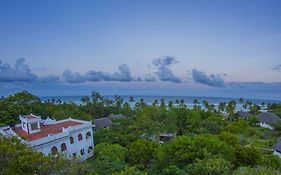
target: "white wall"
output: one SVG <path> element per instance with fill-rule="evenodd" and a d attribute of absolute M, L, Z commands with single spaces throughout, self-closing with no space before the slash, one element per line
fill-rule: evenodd
<path fill-rule="evenodd" d="M 272 126 L 262 122 L 261 122 L 257 124 L 264 128 L 267 128 L 273 130 L 273 127 Z"/>
<path fill-rule="evenodd" d="M 66 154 L 68 156 L 72 156 L 73 153 L 76 153 L 77 157 L 80 157 L 82 161 L 93 155 L 93 153 L 88 153 L 88 149 L 91 145 L 92 148 L 94 148 L 93 137 L 93 133 L 92 128 L 84 128 L 86 129 L 82 129 L 74 131 L 70 131 L 68 137 L 65 137 L 51 142 L 43 145 L 39 147 L 35 147 L 36 150 L 46 155 L 51 154 L 51 150 L 53 146 L 56 146 L 58 150 L 58 152 L 61 152 L 61 144 L 66 143 L 67 150 L 63 153 Z M 78 141 L 78 136 L 81 132 L 83 140 Z M 86 137 L 86 133 L 89 132 L 91 133 L 91 138 L 90 136 L 87 140 Z M 80 150 L 83 149 L 84 149 L 85 153 L 83 156 L 80 154 Z M 70 142 L 70 137 L 73 137 L 74 141 L 74 142 L 72 145 Z"/>

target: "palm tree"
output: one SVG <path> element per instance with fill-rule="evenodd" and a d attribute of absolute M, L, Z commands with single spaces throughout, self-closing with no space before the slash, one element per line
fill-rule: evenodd
<path fill-rule="evenodd" d="M 224 112 L 226 107 L 226 103 L 224 102 L 220 102 L 218 108 L 219 112 Z"/>
<path fill-rule="evenodd" d="M 164 98 L 161 98 L 160 105 L 160 107 L 164 109 L 165 107 L 166 109 L 166 106 Z"/>
<path fill-rule="evenodd" d="M 158 104 L 158 100 L 156 99 L 155 99 L 152 105 L 155 106 Z"/>
<path fill-rule="evenodd" d="M 178 107 L 179 103 L 179 100 L 177 98 L 175 102 L 177 107 Z"/>
<path fill-rule="evenodd" d="M 171 109 L 173 106 L 173 102 L 170 100 L 168 104 L 169 109 Z"/>
<path fill-rule="evenodd" d="M 232 100 L 227 104 L 226 109 L 226 111 L 228 114 L 229 119 L 232 120 L 235 114 L 236 105 L 236 101 Z"/>
<path fill-rule="evenodd" d="M 201 108 L 199 107 L 200 101 L 199 103 L 198 99 L 194 99 L 193 102 L 194 106 L 192 107 L 196 109 Z"/>
<path fill-rule="evenodd" d="M 90 98 L 87 96 L 83 96 L 81 99 L 83 105 L 85 105 L 89 103 L 90 102 Z"/>
<path fill-rule="evenodd" d="M 239 102 L 241 105 L 244 101 L 244 99 L 243 98 L 239 98 Z"/>
<path fill-rule="evenodd" d="M 209 110 L 209 106 L 210 108 L 209 103 L 209 102 L 205 100 L 203 102 L 204 107 L 208 110 Z"/>
<path fill-rule="evenodd" d="M 130 101 L 131 108 L 133 108 L 135 103 L 135 100 L 133 96 L 130 96 L 129 103 Z"/>
<path fill-rule="evenodd" d="M 182 107 L 186 106 L 185 105 L 184 99 L 181 99 L 180 102 L 180 106 Z"/>

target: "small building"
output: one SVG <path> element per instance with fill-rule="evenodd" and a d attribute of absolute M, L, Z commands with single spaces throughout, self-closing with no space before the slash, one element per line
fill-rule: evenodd
<path fill-rule="evenodd" d="M 281 159 L 281 142 L 280 142 L 275 145 L 273 154 L 276 155 L 278 155 Z"/>
<path fill-rule="evenodd" d="M 99 129 L 106 128 L 112 125 L 112 122 L 109 118 L 105 117 L 103 118 L 101 118 L 95 119 L 95 129 Z"/>
<path fill-rule="evenodd" d="M 169 141 L 173 139 L 175 137 L 171 134 L 160 134 L 159 143 L 162 144 Z"/>
<path fill-rule="evenodd" d="M 60 153 L 64 154 L 67 158 L 71 158 L 72 156 L 76 156 L 83 160 L 88 158 L 93 155 L 94 142 L 93 141 L 93 132 L 92 130 L 93 126 L 91 121 L 86 121 L 69 118 L 68 119 L 56 121 L 49 118 L 42 120 L 40 116 L 31 114 L 24 116 L 19 116 L 21 123 L 12 127 L 8 126 L 0 128 L 0 134 L 8 137 L 15 136 L 21 140 L 24 143 L 33 148 L 33 149 L 46 155 Z"/>
<path fill-rule="evenodd" d="M 259 121 L 260 122 L 259 125 L 264 128 L 273 129 L 273 125 L 276 123 L 280 122 L 281 120 L 276 114 L 268 112 L 263 112 L 259 114 L 256 117 Z"/>
<path fill-rule="evenodd" d="M 239 111 L 236 113 L 237 116 L 243 119 L 248 119 L 252 116 L 251 115 L 249 112 Z"/>
<path fill-rule="evenodd" d="M 99 129 L 106 128 L 110 127 L 113 123 L 114 120 L 122 119 L 127 118 L 122 114 L 111 114 L 107 117 L 106 117 L 95 119 L 95 129 Z"/>

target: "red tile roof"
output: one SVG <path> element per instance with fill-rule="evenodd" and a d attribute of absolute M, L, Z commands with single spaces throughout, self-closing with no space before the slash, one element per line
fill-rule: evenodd
<path fill-rule="evenodd" d="M 50 134 L 56 134 L 62 132 L 62 127 L 67 128 L 71 126 L 76 126 L 82 124 L 82 123 L 74 121 L 66 121 L 61 123 L 49 125 L 44 125 L 40 124 L 41 131 L 37 133 L 31 134 L 29 134 L 22 129 L 21 127 L 17 127 L 13 129 L 15 133 L 21 137 L 22 138 L 28 141 L 32 141 L 38 139 L 46 137 Z"/>

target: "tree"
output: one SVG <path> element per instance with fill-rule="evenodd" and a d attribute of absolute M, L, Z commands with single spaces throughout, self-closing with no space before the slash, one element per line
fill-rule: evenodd
<path fill-rule="evenodd" d="M 90 102 L 90 98 L 88 96 L 84 96 L 84 98 L 83 96 L 81 100 L 83 105 L 85 105 L 89 103 Z"/>
<path fill-rule="evenodd" d="M 157 147 L 157 144 L 151 141 L 142 139 L 139 139 L 131 144 L 129 148 L 129 157 L 132 163 L 133 162 L 134 164 L 138 163 L 142 163 L 145 169 L 146 168 L 147 168 L 151 162 L 154 156 L 155 151 Z"/>
<path fill-rule="evenodd" d="M 51 156 L 44 156 L 42 153 L 34 151 L 33 149 L 23 144 L 16 138 L 10 138 L 0 137 L 0 170 L 1 168 L 0 174 L 20 174 L 24 175 L 35 174 L 43 175 L 48 174 L 57 174 L 82 175 L 86 173 L 85 168 L 83 163 L 77 160 L 67 160 L 63 158 L 60 154 L 55 157 Z"/>
<path fill-rule="evenodd" d="M 115 175 L 147 175 L 147 174 L 146 172 L 142 172 L 140 171 L 135 167 L 126 167 L 125 169 L 119 172 L 116 172 L 112 174 Z"/>
<path fill-rule="evenodd" d="M 232 165 L 230 162 L 222 158 L 206 158 L 208 159 L 198 160 L 194 163 L 187 166 L 185 169 L 188 174 L 197 175 L 229 175 L 233 166 Z"/>
<path fill-rule="evenodd" d="M 226 107 L 226 111 L 228 115 L 228 117 L 231 121 L 235 115 L 236 103 L 234 100 L 232 100 L 229 102 L 228 103 Z"/>
<path fill-rule="evenodd" d="M 224 112 L 226 107 L 226 103 L 224 102 L 220 102 L 218 108 L 219 112 Z"/>
<path fill-rule="evenodd" d="M 198 159 L 203 159 L 212 156 L 222 156 L 229 160 L 233 160 L 233 152 L 232 148 L 228 146 L 225 142 L 220 141 L 217 137 L 209 135 L 201 135 L 192 137 L 183 136 L 179 136 L 175 138 L 171 141 L 165 144 L 158 150 L 157 157 L 157 167 L 159 168 L 168 167 L 174 165 L 181 169 L 185 167 L 189 164 L 193 163 Z"/>
<path fill-rule="evenodd" d="M 255 104 L 253 105 L 248 109 L 250 109 L 250 113 L 253 114 L 258 114 L 261 109 L 262 108 L 258 105 Z"/>
<path fill-rule="evenodd" d="M 240 167 L 232 174 L 237 175 L 276 175 L 281 173 L 280 171 L 268 168 L 262 167 L 253 167 L 255 168 L 247 167 Z"/>
<path fill-rule="evenodd" d="M 140 130 L 148 137 L 152 137 L 155 142 L 157 143 L 159 142 L 159 138 L 161 133 L 169 132 L 173 132 L 176 130 L 176 126 L 175 121 L 176 123 L 176 117 L 174 112 L 173 111 L 167 112 L 167 110 L 165 109 L 160 108 L 156 106 L 148 106 L 146 107 L 145 107 L 143 112 L 139 113 L 136 120 Z"/>
<path fill-rule="evenodd" d="M 93 163 L 95 173 L 96 172 L 102 175 L 112 174 L 113 172 L 117 172 L 122 170 L 124 169 L 126 165 L 125 160 L 127 156 L 128 152 L 129 151 L 125 148 L 117 144 L 99 143 L 101 144 L 96 145 L 94 151 L 95 159 Z"/>
<path fill-rule="evenodd" d="M 240 166 L 254 166 L 261 162 L 261 153 L 256 149 L 252 147 L 245 147 L 237 146 L 235 152 L 235 162 L 234 162 L 237 167 Z"/>

